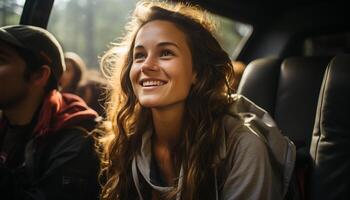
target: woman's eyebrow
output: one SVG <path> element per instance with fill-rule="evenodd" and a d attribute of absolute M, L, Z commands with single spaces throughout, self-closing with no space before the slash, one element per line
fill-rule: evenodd
<path fill-rule="evenodd" d="M 161 42 L 157 44 L 158 47 L 167 46 L 175 46 L 176 48 L 180 48 L 179 47 L 176 43 L 172 42 Z M 133 48 L 136 49 L 141 49 L 145 47 L 142 45 L 137 45 Z"/>
<path fill-rule="evenodd" d="M 179 47 L 176 43 L 172 42 L 161 42 L 156 45 L 158 46 L 170 46 L 168 45 L 172 46 L 175 46 L 176 48 L 180 48 Z"/>
<path fill-rule="evenodd" d="M 143 49 L 145 47 L 142 45 L 137 45 L 133 48 L 136 49 Z"/>

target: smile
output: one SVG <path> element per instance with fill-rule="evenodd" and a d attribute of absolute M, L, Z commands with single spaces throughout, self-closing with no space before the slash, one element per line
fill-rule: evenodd
<path fill-rule="evenodd" d="M 146 87 L 161 86 L 167 83 L 167 82 L 159 80 L 141 80 L 140 83 L 141 86 Z"/>

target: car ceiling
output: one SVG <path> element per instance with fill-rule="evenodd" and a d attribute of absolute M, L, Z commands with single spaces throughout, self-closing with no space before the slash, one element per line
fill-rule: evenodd
<path fill-rule="evenodd" d="M 338 0 L 272 0 L 268 1 L 260 0 L 187 0 L 189 2 L 200 5 L 205 8 L 215 13 L 246 23 L 254 25 L 262 23 L 270 20 L 292 11 L 295 10 L 299 10 L 305 8 L 311 8 L 321 6 L 326 6 L 333 3 Z"/>
<path fill-rule="evenodd" d="M 289 55 L 297 55 L 300 53 L 298 48 L 304 38 L 314 35 L 321 35 L 326 33 L 346 31 L 350 31 L 350 26 L 348 22 L 350 18 L 350 13 L 347 9 L 348 7 L 344 5 L 344 1 L 338 0 L 186 0 L 184 1 L 199 5 L 212 12 L 244 23 L 251 24 L 254 28 L 254 32 L 239 54 L 237 59 L 247 63 L 257 58 L 266 56 L 283 57 Z"/>

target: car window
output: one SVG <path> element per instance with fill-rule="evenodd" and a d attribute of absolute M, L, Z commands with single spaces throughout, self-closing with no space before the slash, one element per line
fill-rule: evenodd
<path fill-rule="evenodd" d="M 344 33 L 337 33 L 333 34 L 319 35 L 307 38 L 304 40 L 303 49 L 303 54 L 307 56 L 334 56 L 338 54 L 346 54 L 350 53 L 350 35 L 349 31 Z"/>
<path fill-rule="evenodd" d="M 243 46 L 253 30 L 252 26 L 224 17 L 218 15 L 212 14 L 212 15 L 218 26 L 217 29 L 216 35 L 218 40 L 223 48 L 224 49 L 228 52 L 232 60 L 235 60 L 238 54 L 242 47 Z"/>
<path fill-rule="evenodd" d="M 56 36 L 62 45 L 65 51 L 73 51 L 79 54 L 86 61 L 88 68 L 98 68 L 98 57 L 102 55 L 110 41 L 114 40 L 122 35 L 124 26 L 129 16 L 137 1 L 135 0 L 55 0 L 50 17 L 48 25 L 48 30 Z"/>
<path fill-rule="evenodd" d="M 55 34 L 55 35 L 61 43 L 65 51 L 73 51 L 79 54 L 86 61 L 88 68 L 94 69 L 98 69 L 98 59 L 108 47 L 108 44 L 122 36 L 124 30 L 124 26 L 136 4 L 138 0 L 55 0 L 48 24 L 48 30 Z M 225 50 L 228 51 L 232 59 L 234 58 L 236 49 L 246 36 L 248 36 L 251 30 L 250 26 L 241 23 L 235 22 L 227 18 L 213 15 L 214 19 L 218 21 L 217 25 L 220 31 L 217 34 L 217 38 Z"/>
<path fill-rule="evenodd" d="M 0 25 L 2 26 L 6 25 L 19 24 L 20 18 L 23 8 L 25 1 L 26 0 L 1 0 L 0 3 Z"/>

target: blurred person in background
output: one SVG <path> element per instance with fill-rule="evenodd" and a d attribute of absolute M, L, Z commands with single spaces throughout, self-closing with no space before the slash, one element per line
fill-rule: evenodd
<path fill-rule="evenodd" d="M 59 82 L 61 87 L 61 92 L 70 93 L 76 94 L 78 86 L 80 82 L 84 77 L 84 74 L 86 70 L 86 65 L 83 59 L 77 54 L 73 52 L 67 52 L 64 54 L 65 58 L 66 70 L 63 74 Z"/>
<path fill-rule="evenodd" d="M 97 112 L 100 116 L 104 118 L 106 116 L 105 105 L 105 97 L 104 92 L 107 88 L 107 84 L 106 80 L 98 71 L 94 70 L 88 70 L 86 73 L 85 79 L 82 81 L 77 90 L 77 95 L 78 95 L 86 102 L 88 106 Z"/>

